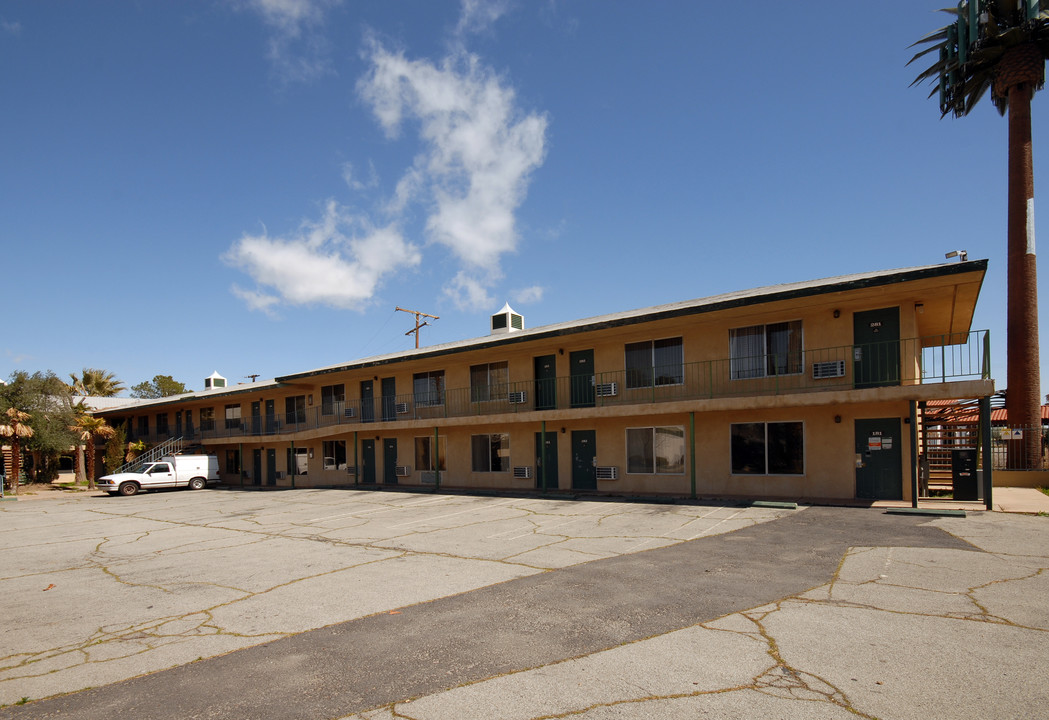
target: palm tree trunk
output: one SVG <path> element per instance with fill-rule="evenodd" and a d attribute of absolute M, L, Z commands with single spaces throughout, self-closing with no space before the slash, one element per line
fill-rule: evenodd
<path fill-rule="evenodd" d="M 21 469 L 20 465 L 21 461 L 21 450 L 19 437 L 15 434 L 12 438 L 12 464 L 10 480 L 12 494 L 17 496 L 19 493 L 19 480 Z"/>
<path fill-rule="evenodd" d="M 1038 336 L 1036 260 L 1034 236 L 1033 175 L 1031 113 L 1032 87 L 1024 82 L 1009 87 L 1008 106 L 1009 141 L 1008 162 L 1008 247 L 1007 394 L 1006 401 L 1009 426 L 1024 428 L 1024 439 L 1010 445 L 1010 468 L 1039 468 L 1041 459 L 1040 370 Z"/>

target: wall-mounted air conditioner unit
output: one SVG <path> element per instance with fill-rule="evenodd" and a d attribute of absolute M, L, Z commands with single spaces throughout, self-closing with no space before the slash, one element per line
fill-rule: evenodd
<path fill-rule="evenodd" d="M 356 475 L 357 473 L 357 467 L 355 466 L 347 466 L 347 473 L 351 475 Z"/>
<path fill-rule="evenodd" d="M 285 472 L 283 471 L 276 471 L 275 473 L 275 477 L 277 480 L 281 480 L 285 478 Z"/>
<path fill-rule="evenodd" d="M 421 474 L 421 484 L 436 484 L 436 473 L 433 471 L 423 471 Z"/>
<path fill-rule="evenodd" d="M 598 466 L 596 469 L 596 476 L 598 480 L 618 480 L 618 466 Z"/>
<path fill-rule="evenodd" d="M 513 477 L 516 479 L 530 479 L 532 476 L 532 466 L 515 466 L 513 469 Z"/>
<path fill-rule="evenodd" d="M 411 468 L 408 466 L 395 466 L 395 475 L 398 477 L 406 477 L 410 476 L 411 472 Z"/>
<path fill-rule="evenodd" d="M 527 392 L 523 391 L 508 392 L 508 400 L 510 404 L 525 404 L 527 401 Z"/>
<path fill-rule="evenodd" d="M 398 414 L 407 414 L 409 411 L 409 405 L 407 402 L 395 403 L 395 412 Z"/>
<path fill-rule="evenodd" d="M 845 377 L 845 360 L 837 360 L 835 361 L 829 361 L 813 363 L 812 370 L 813 379 L 817 379 Z"/>
<path fill-rule="evenodd" d="M 356 414 L 355 407 L 346 407 L 344 410 L 344 418 L 354 418 Z"/>
<path fill-rule="evenodd" d="M 616 382 L 611 382 L 609 383 L 599 383 L 595 385 L 595 395 L 599 397 L 610 397 L 618 395 L 618 387 Z"/>

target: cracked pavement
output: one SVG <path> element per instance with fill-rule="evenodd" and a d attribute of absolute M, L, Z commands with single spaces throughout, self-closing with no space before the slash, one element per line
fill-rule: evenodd
<path fill-rule="evenodd" d="M 367 719 L 510 718 L 783 717 L 787 718 L 1039 716 L 1048 704 L 1049 518 L 985 513 L 942 519 L 885 515 L 875 509 L 807 508 L 796 511 L 737 507 L 726 503 L 679 505 L 332 490 L 301 490 L 281 493 L 171 492 L 128 498 L 91 497 L 9 504 L 0 508 L 0 584 L 7 612 L 0 661 L 0 717 L 242 717 Z"/>

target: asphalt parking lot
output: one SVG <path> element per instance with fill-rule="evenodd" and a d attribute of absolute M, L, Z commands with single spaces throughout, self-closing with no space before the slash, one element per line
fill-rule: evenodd
<path fill-rule="evenodd" d="M 888 516 L 875 509 L 760 509 L 725 503 L 682 505 L 333 490 L 274 493 L 219 491 L 153 493 L 128 499 L 102 496 L 4 504 L 0 509 L 0 587 L 6 610 L 0 657 L 0 717 L 428 718 L 651 717 L 750 717 L 901 717 L 1044 716 L 1048 700 L 1049 518 L 983 513 L 948 519 Z"/>

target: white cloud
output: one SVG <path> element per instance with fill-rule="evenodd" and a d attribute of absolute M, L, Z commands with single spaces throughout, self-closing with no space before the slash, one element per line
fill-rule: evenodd
<path fill-rule="evenodd" d="M 309 82 L 332 71 L 329 56 L 330 51 L 328 42 L 319 30 L 322 26 L 330 9 L 340 4 L 342 0 L 235 0 L 235 4 L 257 14 L 272 31 L 268 46 L 268 56 L 278 77 L 285 82 Z"/>
<path fill-rule="evenodd" d="M 491 279 L 473 277 L 464 271 L 460 271 L 457 275 L 444 289 L 444 294 L 452 300 L 460 309 L 467 310 L 485 312 L 489 311 L 493 304 L 493 300 L 486 288 L 491 284 Z"/>
<path fill-rule="evenodd" d="M 522 304 L 531 304 L 540 302 L 543 298 L 546 289 L 541 286 L 531 286 L 531 287 L 519 289 L 511 293 L 515 303 Z"/>
<path fill-rule="evenodd" d="M 3 18 L 0 18 L 0 30 L 9 35 L 16 36 L 21 34 L 22 26 L 20 22 L 16 21 L 9 21 Z"/>
<path fill-rule="evenodd" d="M 373 163 L 369 162 L 368 169 L 367 178 L 363 180 L 358 178 L 358 174 L 351 163 L 345 161 L 342 166 L 342 176 L 345 183 L 350 189 L 358 191 L 374 188 L 378 185 L 378 177 Z"/>
<path fill-rule="evenodd" d="M 450 249 L 466 267 L 448 288 L 453 296 L 468 298 L 471 303 L 481 296 L 480 290 L 500 277 L 500 256 L 517 249 L 515 212 L 524 198 L 531 173 L 542 164 L 546 150 L 546 118 L 538 113 L 524 114 L 516 108 L 515 91 L 473 54 L 455 53 L 437 64 L 424 60 L 410 60 L 372 40 L 367 54 L 373 68 L 358 84 L 358 90 L 390 138 L 397 138 L 405 119 L 418 120 L 422 151 L 400 182 L 391 209 L 402 209 L 411 201 L 421 202 L 430 209 L 426 223 L 427 238 Z"/>
<path fill-rule="evenodd" d="M 509 8 L 509 2 L 505 0 L 462 0 L 461 5 L 462 10 L 457 29 L 457 34 L 473 33 L 482 32 L 491 27 Z"/>
<path fill-rule="evenodd" d="M 275 292 L 234 288 L 233 292 L 252 308 L 271 313 L 279 301 L 293 305 L 323 305 L 346 309 L 360 309 L 371 299 L 385 277 L 395 272 L 417 266 L 422 261 L 418 249 L 404 240 L 395 225 L 379 228 L 370 227 L 365 221 L 352 215 L 330 200 L 319 223 L 305 222 L 292 237 L 270 237 L 265 231 L 258 235 L 245 235 L 231 247 L 224 257 L 225 261 L 249 274 L 259 285 Z"/>

